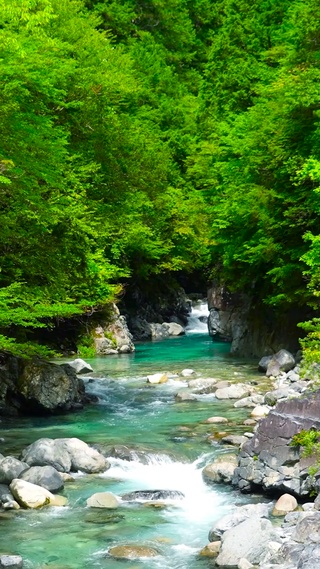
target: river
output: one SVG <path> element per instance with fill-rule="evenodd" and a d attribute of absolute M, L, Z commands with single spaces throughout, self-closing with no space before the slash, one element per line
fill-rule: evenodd
<path fill-rule="evenodd" d="M 204 420 L 213 415 L 225 415 L 230 422 L 223 430 L 234 433 L 244 432 L 243 420 L 248 416 L 248 410 L 234 409 L 231 402 L 220 402 L 211 395 L 201 395 L 196 402 L 176 403 L 174 395 L 187 384 L 184 379 L 173 377 L 185 368 L 193 368 L 198 376 L 257 382 L 257 373 L 252 363 L 235 361 L 229 357 L 229 345 L 222 343 L 213 343 L 206 333 L 206 328 L 196 329 L 191 325 L 185 336 L 157 342 L 137 344 L 135 353 L 89 360 L 95 372 L 85 379 L 87 391 L 99 396 L 98 402 L 77 413 L 51 418 L 13 419 L 2 423 L 2 453 L 17 455 L 23 447 L 41 437 L 76 437 L 105 449 L 115 445 L 124 445 L 137 450 L 136 461 L 110 457 L 111 468 L 100 475 L 75 475 L 75 480 L 66 484 L 63 494 L 68 497 L 69 505 L 64 508 L 44 508 L 38 511 L 23 510 L 1 514 L 0 552 L 23 555 L 26 568 L 77 569 L 94 568 L 122 569 L 154 568 L 169 569 L 205 569 L 210 566 L 210 560 L 198 557 L 198 552 L 207 542 L 208 532 L 213 523 L 237 504 L 253 501 L 228 487 L 205 484 L 200 471 L 216 456 L 231 449 L 223 446 L 211 435 L 222 426 L 203 424 Z M 142 502 L 124 503 L 115 511 L 86 508 L 86 499 L 97 491 L 109 491 L 119 496 L 132 490 L 162 489 L 182 491 L 185 498 L 165 501 L 162 508 L 148 507 Z M 107 552 L 111 546 L 129 543 L 152 545 L 159 550 L 159 556 L 143 561 L 124 561 L 112 559 Z M 151 386 L 146 383 L 146 375 L 165 371 L 172 375 L 167 384 Z M 143 460 L 138 452 L 143 450 Z"/>

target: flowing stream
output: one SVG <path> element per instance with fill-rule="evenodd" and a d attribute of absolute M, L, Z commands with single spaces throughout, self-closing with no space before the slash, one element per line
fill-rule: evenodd
<path fill-rule="evenodd" d="M 13 419 L 2 423 L 2 453 L 17 455 L 23 447 L 41 437 L 77 437 L 106 450 L 114 446 L 124 445 L 135 450 L 134 460 L 110 458 L 111 468 L 100 475 L 75 475 L 75 480 L 66 484 L 63 493 L 69 500 L 69 506 L 62 508 L 44 508 L 38 511 L 21 510 L 17 512 L 6 512 L 0 515 L 0 552 L 23 555 L 26 568 L 77 569 L 97 568 L 120 569 L 158 568 L 165 569 L 205 569 L 210 567 L 210 560 L 198 557 L 198 552 L 207 542 L 208 531 L 215 521 L 233 508 L 235 504 L 248 503 L 252 498 L 242 496 L 231 488 L 218 485 L 207 485 L 202 478 L 201 469 L 220 453 L 229 451 L 231 447 L 223 447 L 213 435 L 220 430 L 232 433 L 241 433 L 248 429 L 242 425 L 248 411 L 232 407 L 232 403 L 217 401 L 213 395 L 201 395 L 196 402 L 177 403 L 174 397 L 177 391 L 187 386 L 185 380 L 173 376 L 185 368 L 193 368 L 199 377 L 214 377 L 243 381 L 257 381 L 257 374 L 252 364 L 233 360 L 228 356 L 229 346 L 223 343 L 213 343 L 206 333 L 206 324 L 190 320 L 186 336 L 156 342 L 138 344 L 134 354 L 97 358 L 90 361 L 95 372 L 85 379 L 87 390 L 97 395 L 100 401 L 81 412 L 52 418 Z M 86 507 L 86 499 L 97 491 L 109 491 L 119 496 L 133 490 L 179 490 L 185 497 L 161 501 L 160 507 L 153 507 L 141 501 L 123 502 L 117 510 L 90 509 Z M 151 545 L 159 551 L 158 557 L 131 561 L 112 559 L 107 552 L 111 546 L 129 543 Z M 172 375 L 167 383 L 153 386 L 146 384 L 146 375 L 165 371 Z M 203 424 L 203 420 L 213 415 L 227 416 L 230 421 L 227 426 Z M 202 318 L 206 309 L 200 306 L 198 309 Z"/>

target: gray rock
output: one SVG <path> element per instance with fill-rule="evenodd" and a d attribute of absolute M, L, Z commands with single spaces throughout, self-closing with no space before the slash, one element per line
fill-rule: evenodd
<path fill-rule="evenodd" d="M 93 368 L 82 359 L 78 358 L 70 362 L 68 362 L 69 366 L 70 366 L 74 369 L 77 374 L 85 374 L 93 371 Z"/>
<path fill-rule="evenodd" d="M 10 456 L 9 456 L 0 461 L 0 484 L 10 484 L 14 478 L 18 478 L 21 473 L 28 468 L 28 464 Z"/>
<path fill-rule="evenodd" d="M 216 560 L 217 566 L 230 567 L 237 566 L 241 559 L 246 558 L 251 564 L 258 564 L 262 556 L 268 549 L 268 542 L 277 538 L 270 521 L 266 519 L 257 517 L 251 517 L 225 532 L 222 536 L 221 550 Z"/>
<path fill-rule="evenodd" d="M 222 536 L 225 532 L 238 525 L 244 521 L 248 519 L 255 518 L 268 518 L 269 514 L 269 508 L 267 504 L 262 503 L 258 504 L 251 504 L 238 507 L 230 514 L 228 514 L 219 520 L 211 529 L 209 533 L 209 542 L 214 541 Z"/>
<path fill-rule="evenodd" d="M 272 359 L 272 356 L 265 356 L 261 358 L 258 365 L 258 370 L 261 372 L 266 372 L 269 364 Z"/>
<path fill-rule="evenodd" d="M 270 491 L 287 492 L 296 496 L 306 496 L 312 488 L 311 481 L 308 477 L 308 469 L 310 465 L 300 454 L 299 448 L 291 446 L 292 437 L 303 429 L 307 430 L 312 427 L 320 431 L 320 390 L 302 399 L 298 398 L 280 402 L 271 410 L 266 418 L 261 420 L 252 439 L 243 445 L 239 457 L 239 463 L 232 482 L 243 492 L 248 492 L 260 488 Z M 317 482 L 317 475 L 313 478 Z"/>
<path fill-rule="evenodd" d="M 122 500 L 127 501 L 151 501 L 155 500 L 156 501 L 161 500 L 172 499 L 176 500 L 177 499 L 183 499 L 184 495 L 181 491 L 167 490 L 139 490 L 127 493 L 122 496 Z"/>
<path fill-rule="evenodd" d="M 14 509 L 19 509 L 20 507 L 18 503 L 15 500 L 8 486 L 4 484 L 0 484 L 0 502 L 5 510 Z"/>
<path fill-rule="evenodd" d="M 64 481 L 60 473 L 52 466 L 46 465 L 48 466 L 34 466 L 29 468 L 20 474 L 19 478 L 25 480 L 34 484 L 42 487 L 54 493 L 60 491 L 64 486 Z"/>
<path fill-rule="evenodd" d="M 317 569 L 320 565 L 320 544 L 310 545 L 306 546 L 302 552 L 298 560 L 297 569 Z"/>
<path fill-rule="evenodd" d="M 1 555 L 0 558 L 0 569 L 8 568 L 13 569 L 22 569 L 23 565 L 23 560 L 21 556 L 15 555 Z"/>
<path fill-rule="evenodd" d="M 244 436 L 240 435 L 227 435 L 221 439 L 221 443 L 224 444 L 229 444 L 235 446 L 240 446 L 246 442 L 247 442 L 248 438 Z"/>
<path fill-rule="evenodd" d="M 185 331 L 183 327 L 179 324 L 174 322 L 169 322 L 171 323 L 163 323 L 162 326 L 167 328 L 170 337 L 171 336 L 180 336 L 185 334 Z"/>
<path fill-rule="evenodd" d="M 251 389 L 246 384 L 238 383 L 225 388 L 218 388 L 215 393 L 216 398 L 220 400 L 221 399 L 240 399 L 249 396 Z"/>
<path fill-rule="evenodd" d="M 320 514 L 319 510 L 314 512 L 308 512 L 308 515 L 297 523 L 293 536 L 294 540 L 299 543 L 309 543 L 311 542 L 320 544 Z"/>
<path fill-rule="evenodd" d="M 267 371 L 266 372 L 266 376 L 269 377 L 277 377 L 281 374 L 281 370 L 279 362 L 278 362 L 273 359 L 271 359 L 268 365 Z"/>
<path fill-rule="evenodd" d="M 248 397 L 246 397 L 235 402 L 234 405 L 235 408 L 254 407 L 257 405 L 263 404 L 265 401 L 265 399 L 263 395 L 256 394 Z"/>
<path fill-rule="evenodd" d="M 267 373 L 268 374 L 272 364 L 276 364 L 279 366 L 279 370 L 281 371 L 288 372 L 294 368 L 295 366 L 295 358 L 289 351 L 282 349 L 272 356 L 272 358 L 268 364 Z"/>
<path fill-rule="evenodd" d="M 57 445 L 55 439 L 43 438 L 36 441 L 23 450 L 21 455 L 23 460 L 30 466 L 43 466 L 50 465 L 60 472 L 70 472 L 72 462 L 68 451 L 60 445 Z"/>
<path fill-rule="evenodd" d="M 175 398 L 176 401 L 178 402 L 182 402 L 197 401 L 197 396 L 189 390 L 187 389 L 183 389 L 176 393 Z"/>
<path fill-rule="evenodd" d="M 214 462 L 206 466 L 202 471 L 203 478 L 206 482 L 223 483 L 231 483 L 234 473 L 236 467 L 238 463 L 237 456 L 234 454 L 223 454 L 215 459 Z"/>

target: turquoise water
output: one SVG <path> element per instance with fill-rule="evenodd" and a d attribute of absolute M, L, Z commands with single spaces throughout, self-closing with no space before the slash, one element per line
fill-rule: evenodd
<path fill-rule="evenodd" d="M 223 427 L 204 424 L 204 420 L 213 415 L 226 415 L 230 421 L 223 431 L 237 433 L 249 429 L 241 424 L 248 415 L 248 410 L 233 409 L 232 403 L 218 401 L 211 395 L 202 395 L 197 402 L 176 403 L 174 395 L 188 384 L 181 378 L 173 377 L 185 368 L 195 369 L 196 376 L 256 382 L 260 380 L 253 364 L 231 360 L 229 356 L 229 345 L 212 342 L 205 333 L 189 335 L 160 342 L 139 344 L 134 354 L 97 358 L 90 361 L 94 372 L 85 377 L 86 389 L 99 397 L 98 403 L 80 412 L 53 418 L 14 419 L 2 424 L 2 453 L 18 455 L 23 447 L 41 437 L 77 437 L 106 451 L 115 445 L 124 445 L 135 450 L 144 452 L 144 459 L 126 460 L 110 458 L 111 468 L 100 475 L 76 475 L 74 481 L 66 484 L 63 494 L 68 497 L 69 505 L 64 508 L 44 508 L 38 511 L 21 510 L 0 515 L 0 551 L 23 555 L 25 566 L 30 568 L 73 569 L 80 568 L 136 569 L 140 567 L 172 569 L 198 569 L 210 567 L 210 560 L 199 558 L 198 552 L 206 544 L 208 531 L 214 522 L 238 503 L 249 501 L 228 487 L 204 484 L 201 469 L 220 453 L 230 449 L 220 445 L 215 435 Z M 121 497 L 125 492 L 144 489 L 166 489 L 183 491 L 185 497 L 181 500 L 165 501 L 162 508 L 147 507 L 144 503 L 123 502 L 117 510 L 111 511 L 86 508 L 86 499 L 96 491 L 110 491 Z M 108 552 L 111 546 L 130 543 L 152 545 L 160 554 L 152 559 L 125 561 L 112 559 Z M 165 371 L 171 375 L 168 383 L 152 386 L 145 381 L 148 374 Z"/>

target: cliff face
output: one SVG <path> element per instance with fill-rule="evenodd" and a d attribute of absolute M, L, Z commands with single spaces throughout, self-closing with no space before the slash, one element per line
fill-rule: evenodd
<path fill-rule="evenodd" d="M 283 348 L 295 353 L 299 348 L 299 338 L 302 332 L 296 325 L 307 318 L 306 309 L 292 308 L 287 310 L 277 311 L 261 303 L 256 303 L 248 293 L 231 294 L 223 287 L 214 286 L 208 290 L 208 306 L 210 313 L 208 323 L 209 333 L 214 339 L 231 341 L 231 353 L 235 355 L 258 357 L 275 352 Z"/>

